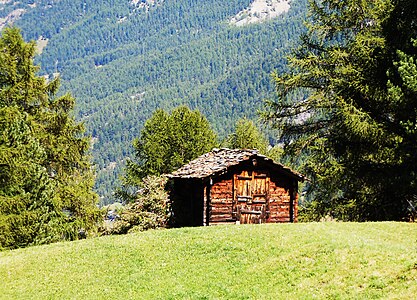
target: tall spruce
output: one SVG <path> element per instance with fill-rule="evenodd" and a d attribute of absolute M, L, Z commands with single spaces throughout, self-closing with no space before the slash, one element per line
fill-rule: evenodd
<path fill-rule="evenodd" d="M 94 179 L 88 155 L 89 139 L 83 136 L 84 132 L 83 126 L 75 121 L 71 114 L 75 103 L 74 99 L 68 94 L 61 97 L 55 97 L 59 86 L 59 78 L 48 82 L 45 78 L 36 75 L 38 67 L 34 65 L 35 43 L 24 41 L 18 29 L 9 27 L 3 31 L 0 41 L 0 161 L 0 248 L 14 248 L 63 240 L 71 240 L 76 239 L 94 229 L 100 217 L 96 205 L 98 197 L 92 190 Z"/>
<path fill-rule="evenodd" d="M 302 170 L 312 181 L 310 188 L 311 203 L 307 210 L 311 218 L 319 218 L 325 215 L 347 220 L 401 220 L 406 218 L 415 207 L 417 194 L 417 165 L 416 161 L 417 141 L 417 76 L 416 53 L 417 2 L 409 0 L 366 0 L 354 1 L 324 0 L 310 2 L 311 22 L 298 50 L 289 59 L 291 70 L 285 74 L 274 74 L 278 93 L 278 101 L 269 102 L 269 109 L 265 116 L 281 130 L 281 138 L 286 144 L 285 150 L 298 160 Z"/>

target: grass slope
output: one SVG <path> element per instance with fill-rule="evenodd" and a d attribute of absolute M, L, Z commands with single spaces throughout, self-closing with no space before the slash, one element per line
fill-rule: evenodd
<path fill-rule="evenodd" d="M 0 299 L 96 299 L 107 298 L 130 299 L 376 299 L 414 299 L 417 293 L 417 224 L 396 223 L 300 223 L 296 224 L 272 224 L 256 226 L 224 226 L 204 228 L 187 228 L 146 232 L 123 236 L 112 236 L 68 243 L 61 243 L 0 253 Z"/>

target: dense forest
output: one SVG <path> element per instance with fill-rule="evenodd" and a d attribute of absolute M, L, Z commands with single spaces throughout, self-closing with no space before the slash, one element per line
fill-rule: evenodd
<path fill-rule="evenodd" d="M 186 14 L 181 2 L 131 1 L 126 12 L 99 3 L 77 6 L 66 15 L 59 3 L 1 1 L 0 79 L 0 250 L 96 236 L 100 234 L 116 234 L 170 226 L 176 201 L 169 198 L 165 175 L 214 147 L 256 148 L 273 159 L 293 166 L 309 180 L 301 189 L 300 215 L 304 221 L 336 220 L 349 221 L 414 221 L 417 217 L 417 52 L 417 3 L 413 0 L 331 0 L 309 1 L 309 22 L 303 23 L 304 13 L 302 2 L 291 2 L 292 8 L 277 18 L 261 23 L 242 26 L 247 22 L 260 19 L 261 14 L 251 8 L 242 12 L 237 2 L 234 7 L 220 2 L 217 8 L 198 3 Z M 143 33 L 147 42 L 128 43 L 131 18 L 149 29 Z M 59 28 L 39 34 L 28 28 L 46 20 L 55 21 Z M 20 21 L 23 32 L 36 35 L 27 43 L 18 27 L 3 27 Z M 273 127 L 261 131 L 257 117 Z M 120 198 L 121 202 L 98 209 L 99 197 L 101 206 Z M 78 103 L 70 92 L 78 93 Z M 194 21 L 186 24 L 189 14 Z M 300 39 L 290 39 L 300 32 Z M 62 80 L 66 89 L 59 89 Z M 263 3 L 272 6 L 272 1 Z"/>
<path fill-rule="evenodd" d="M 274 85 L 270 75 L 273 70 L 284 71 L 288 50 L 294 48 L 305 25 L 307 0 L 293 0 L 289 12 L 266 22 L 244 26 L 231 25 L 229 20 L 250 5 L 251 0 L 207 1 L 182 0 L 172 1 L 92 1 L 68 0 L 54 1 L 32 0 L 18 2 L 2 1 L 0 17 L 5 18 L 13 12 L 19 12 L 13 24 L 21 29 L 25 40 L 38 40 L 47 45 L 35 61 L 41 68 L 38 74 L 52 77 L 59 72 L 62 84 L 60 92 L 70 91 L 77 100 L 75 110 L 77 120 L 85 122 L 87 134 L 92 135 L 94 163 L 97 169 L 96 189 L 100 196 L 102 204 L 113 201 L 112 193 L 124 164 L 125 158 L 133 154 L 132 140 L 139 135 L 145 121 L 158 108 L 170 110 L 183 103 L 193 109 L 199 109 L 207 118 L 221 139 L 231 132 L 237 120 L 243 117 L 257 120 L 257 112 L 262 106 L 265 99 L 274 97 Z"/>

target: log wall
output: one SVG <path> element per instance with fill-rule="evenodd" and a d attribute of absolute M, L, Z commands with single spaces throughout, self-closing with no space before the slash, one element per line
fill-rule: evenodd
<path fill-rule="evenodd" d="M 180 179 L 175 179 L 171 188 L 170 196 L 172 205 L 174 227 L 193 226 L 200 226 L 204 225 L 204 200 L 203 196 L 204 188 L 202 180 L 188 179 L 184 180 Z"/>
<path fill-rule="evenodd" d="M 269 186 L 269 217 L 266 222 L 276 223 L 279 222 L 291 222 L 291 209 L 296 206 L 296 203 L 291 203 L 293 196 L 292 197 L 293 189 L 290 184 L 287 180 L 276 178 L 271 178 Z"/>
<path fill-rule="evenodd" d="M 210 201 L 209 224 L 211 225 L 227 223 L 235 223 L 235 218 L 233 215 L 233 181 L 232 176 L 228 176 L 214 183 L 213 184 L 210 189 Z"/>
<path fill-rule="evenodd" d="M 248 208 L 246 214 L 255 214 L 257 210 L 261 212 L 260 223 L 264 223 L 297 222 L 298 204 L 297 181 L 279 173 L 273 173 L 264 169 L 263 181 L 266 182 L 264 186 L 266 193 L 259 197 L 256 183 L 254 186 L 254 193 L 246 204 L 237 196 L 239 193 L 236 178 L 247 168 L 242 168 L 225 174 L 219 177 L 202 179 L 175 179 L 171 195 L 173 204 L 173 213 L 175 225 L 179 227 L 186 226 L 202 226 L 242 222 L 241 217 L 245 216 L 242 209 Z M 255 175 L 253 180 L 261 180 L 255 176 L 261 175 Z"/>
<path fill-rule="evenodd" d="M 269 216 L 267 222 L 271 223 L 284 222 L 290 222 L 290 208 L 291 198 L 290 191 L 288 187 L 286 188 L 278 185 L 276 181 L 271 180 L 269 184 Z"/>
<path fill-rule="evenodd" d="M 267 199 L 268 203 L 267 207 L 269 212 L 266 222 L 270 223 L 293 222 L 297 222 L 298 206 L 298 202 L 297 183 L 285 177 L 272 177 L 267 180 L 268 184 L 268 194 Z M 208 225 L 214 225 L 219 224 L 234 223 L 238 221 L 236 217 L 236 205 L 233 193 L 233 174 L 229 175 L 214 182 L 212 186 L 207 186 L 204 194 L 205 196 L 204 203 L 206 208 L 204 214 L 206 217 L 204 225 L 207 225 L 206 221 L 208 218 Z M 209 189 L 208 194 L 207 189 Z"/>

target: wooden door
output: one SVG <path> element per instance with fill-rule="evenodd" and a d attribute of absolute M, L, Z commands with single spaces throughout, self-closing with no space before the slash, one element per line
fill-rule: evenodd
<path fill-rule="evenodd" d="M 235 176 L 234 185 L 235 183 L 234 192 L 234 212 L 236 216 L 236 220 L 242 224 L 251 223 L 265 223 L 267 218 L 268 208 L 268 192 L 269 180 L 266 172 L 256 171 L 244 171 Z"/>

